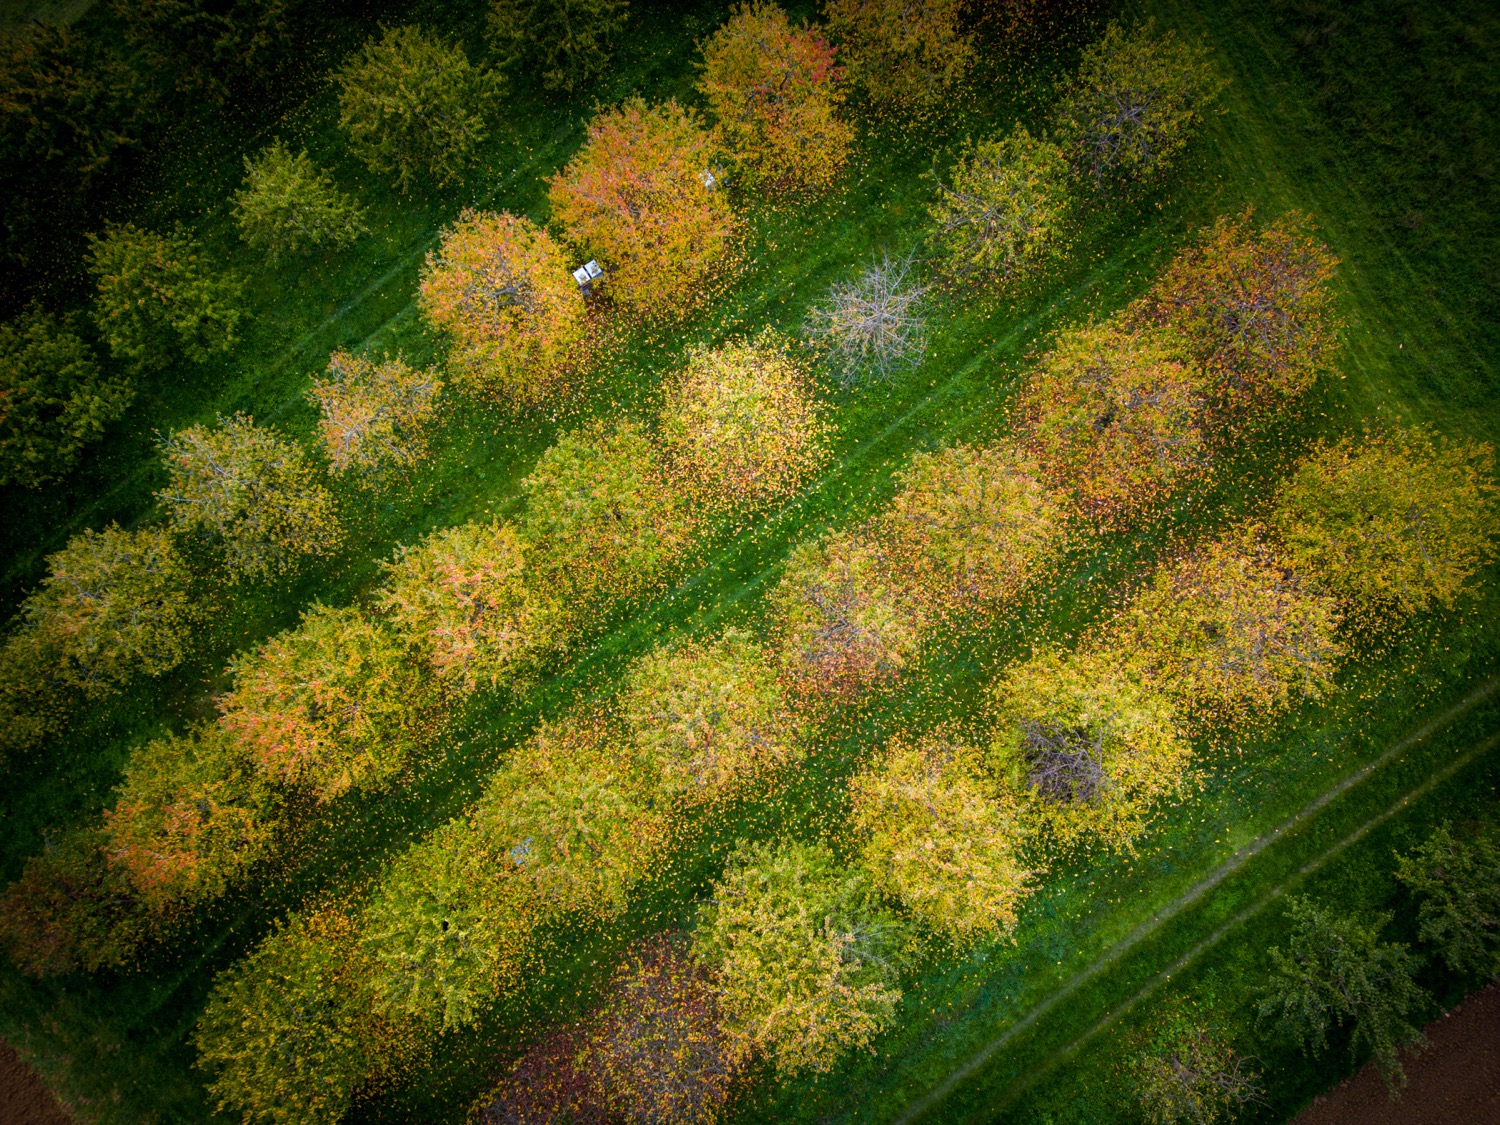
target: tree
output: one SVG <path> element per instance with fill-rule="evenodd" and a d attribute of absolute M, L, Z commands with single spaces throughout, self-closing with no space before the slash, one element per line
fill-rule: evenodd
<path fill-rule="evenodd" d="M 321 410 L 320 431 L 332 472 L 341 475 L 352 472 L 363 486 L 378 488 L 391 484 L 392 477 L 421 463 L 429 453 L 430 435 L 438 413 L 443 382 L 433 369 L 414 370 L 401 356 L 376 361 L 338 350 L 331 355 L 325 377 L 315 378 L 306 396 Z"/>
<path fill-rule="evenodd" d="M 227 352 L 237 341 L 236 329 L 243 314 L 238 302 L 244 282 L 233 275 L 213 272 L 196 242 L 180 227 L 166 236 L 128 224 L 108 226 L 103 235 L 91 235 L 88 267 L 97 285 L 94 317 L 114 356 L 139 371 L 166 366 L 179 357 L 195 363 L 205 362 L 214 354 Z"/>
<path fill-rule="evenodd" d="M 1316 448 L 1283 486 L 1271 516 L 1293 566 L 1337 593 L 1355 614 L 1379 617 L 1424 612 L 1436 603 L 1451 609 L 1493 555 L 1500 530 L 1491 446 L 1470 441 L 1451 441 L 1420 429 L 1396 429 L 1358 441 L 1346 439 Z"/>
<path fill-rule="evenodd" d="M 1388 1085 L 1395 1086 L 1405 1081 L 1398 1053 L 1400 1046 L 1424 1042 L 1420 1030 L 1409 1020 L 1429 1002 L 1429 996 L 1412 978 L 1421 961 L 1403 944 L 1380 941 L 1379 935 L 1392 916 L 1385 914 L 1372 916 L 1326 909 L 1306 898 L 1289 898 L 1288 913 L 1292 928 L 1286 951 L 1277 945 L 1269 950 L 1271 972 L 1258 1005 L 1258 1015 L 1305 1050 L 1316 1053 L 1326 1048 L 1329 1026 L 1352 1024 L 1351 1055 L 1367 1045 Z"/>
<path fill-rule="evenodd" d="M 687 367 L 667 390 L 660 431 L 670 462 L 697 502 L 709 510 L 748 512 L 793 495 L 826 459 L 828 426 L 821 420 L 819 406 L 808 391 L 805 375 L 781 339 L 767 331 L 753 341 L 733 340 L 716 349 L 690 348 Z"/>
<path fill-rule="evenodd" d="M 174 903 L 192 903 L 218 898 L 249 866 L 269 854 L 281 825 L 280 799 L 276 790 L 257 774 L 255 765 L 218 725 L 210 724 L 184 736 L 166 735 L 131 753 L 112 808 L 105 812 L 108 860 L 124 869 L 140 899 L 159 912 Z"/>
<path fill-rule="evenodd" d="M 739 182 L 770 195 L 825 191 L 844 168 L 853 139 L 853 129 L 840 118 L 842 69 L 835 63 L 835 49 L 813 27 L 791 25 L 783 9 L 766 0 L 747 0 L 702 46 L 703 72 L 698 85 L 716 121 L 714 140 L 732 159 Z"/>
<path fill-rule="evenodd" d="M 245 157 L 246 185 L 234 196 L 234 215 L 243 239 L 253 247 L 264 251 L 271 263 L 288 254 L 306 253 L 327 244 L 344 250 L 369 230 L 363 225 L 364 209 L 335 185 L 330 174 L 314 165 L 305 150 L 296 156 L 278 138 L 254 159 Z"/>
<path fill-rule="evenodd" d="M 353 608 L 335 609 L 315 604 L 295 626 L 230 662 L 234 685 L 219 701 L 221 724 L 267 776 L 284 784 L 305 786 L 320 803 L 332 801 L 350 789 L 378 789 L 390 783 L 422 741 L 432 702 L 415 671 L 403 661 L 400 646 L 384 627 Z"/>
<path fill-rule="evenodd" d="M 579 372 L 585 360 L 586 334 L 584 301 L 559 244 L 546 232 L 522 216 L 464 210 L 455 225 L 445 230 L 439 250 L 429 253 L 417 297 L 426 320 L 449 336 L 449 365 L 458 380 L 474 393 L 524 406 L 539 405 Z"/>
<path fill-rule="evenodd" d="M 618 970 L 580 1055 L 594 1086 L 623 1119 L 643 1125 L 713 1125 L 720 1117 L 744 1068 L 722 1026 L 717 991 L 705 970 L 690 959 L 679 937 L 668 935 L 640 944 Z"/>
<path fill-rule="evenodd" d="M 588 1029 L 580 1024 L 567 1024 L 555 1030 L 523 1052 L 506 1073 L 474 1106 L 478 1125 L 542 1125 L 553 1122 L 566 1122 L 570 1125 L 614 1125 L 605 1094 L 597 1088 L 594 1078 L 581 1064 Z"/>
<path fill-rule="evenodd" d="M 967 141 L 947 181 L 937 181 L 937 197 L 927 208 L 934 225 L 933 240 L 944 269 L 956 280 L 970 280 L 1012 291 L 1037 274 L 1063 248 L 1071 203 L 1067 188 L 1067 163 L 1061 148 L 1045 140 L 1035 138 L 1018 123 L 1007 137 L 977 142 Z"/>
<path fill-rule="evenodd" d="M 463 176 L 487 136 L 485 116 L 495 108 L 505 85 L 497 73 L 472 67 L 462 48 L 418 27 L 384 28 L 379 36 L 371 36 L 334 76 L 340 90 L 340 123 L 352 151 L 376 174 L 394 174 L 396 187 L 406 193 L 423 177 L 442 187 Z"/>
<path fill-rule="evenodd" d="M 467 523 L 433 532 L 418 545 L 401 549 L 393 562 L 386 564 L 387 576 L 380 595 L 380 607 L 389 617 L 395 633 L 423 653 L 438 675 L 472 692 L 482 680 L 494 688 L 554 642 L 558 609 L 536 582 L 526 547 L 510 524 Z"/>
<path fill-rule="evenodd" d="M 1500 960 L 1500 849 L 1488 834 L 1466 840 L 1455 838 L 1446 826 L 1440 826 L 1409 855 L 1397 854 L 1396 876 L 1418 902 L 1419 938 L 1435 947 L 1453 972 L 1492 974 Z"/>
<path fill-rule="evenodd" d="M 844 386 L 855 386 L 868 381 L 887 381 L 901 370 L 920 365 L 926 353 L 926 329 L 923 308 L 928 289 L 912 277 L 912 259 L 893 259 L 883 254 L 852 283 L 840 282 L 832 286 L 824 302 L 810 308 L 802 331 L 806 340 Z"/>
<path fill-rule="evenodd" d="M 1340 618 L 1333 599 L 1310 590 L 1297 573 L 1257 541 L 1254 527 L 1209 545 L 1174 564 L 1163 567 L 1127 609 L 1122 645 L 1140 654 L 1154 680 L 1200 716 L 1232 723 L 1267 720 L 1302 696 L 1317 698 L 1332 687 L 1332 676 L 1344 652 L 1335 638 Z"/>
<path fill-rule="evenodd" d="M 84 447 L 102 437 L 107 427 L 122 416 L 135 395 L 134 385 L 127 379 L 102 375 L 90 349 L 66 321 L 61 322 L 34 305 L 18 317 L 0 325 L 0 484 L 35 488 L 61 477 L 75 465 Z"/>
<path fill-rule="evenodd" d="M 334 1125 L 350 1107 L 356 1089 L 378 1073 L 397 1031 L 374 1012 L 366 983 L 372 966 L 357 941 L 359 920 L 337 907 L 292 915 L 273 930 L 251 954 L 218 976 L 193 1034 L 199 1066 L 212 1074 L 209 1090 L 221 1111 L 235 1111 L 247 1122 L 293 1125 Z"/>
<path fill-rule="evenodd" d="M 176 532 L 200 536 L 220 549 L 232 581 L 270 577 L 290 572 L 303 557 L 328 557 L 338 544 L 340 529 L 332 495 L 316 480 L 314 469 L 300 448 L 270 429 L 256 426 L 251 418 L 238 414 L 229 418 L 219 417 L 216 429 L 198 424 L 176 433 L 162 443 L 169 476 L 168 487 L 156 494 Z"/>
<path fill-rule="evenodd" d="M 169 533 L 157 527 L 128 532 L 113 525 L 100 532 L 88 530 L 72 537 L 64 549 L 48 557 L 48 575 L 22 605 L 21 615 L 52 655 L 58 677 L 74 688 L 96 697 L 110 693 L 141 674 L 158 676 L 179 665 L 193 644 L 193 633 L 203 616 L 190 594 L 191 574 Z"/>
<path fill-rule="evenodd" d="M 1203 46 L 1178 37 L 1174 30 L 1158 36 L 1151 20 L 1128 31 L 1112 21 L 1101 39 L 1086 49 L 1078 71 L 1055 111 L 1054 132 L 1078 175 L 1090 177 L 1099 191 L 1112 184 L 1129 184 L 1160 175 L 1175 163 L 1200 123 L 1202 111 L 1216 99 L 1224 84 L 1216 74 Z"/>
<path fill-rule="evenodd" d="M 748 635 L 732 630 L 712 642 L 660 648 L 632 667 L 617 708 L 642 763 L 654 775 L 657 791 L 688 806 L 710 805 L 736 796 L 771 773 L 798 762 L 804 753 L 796 720 L 788 708 L 773 668 L 758 645 Z"/>
<path fill-rule="evenodd" d="M 611 61 L 614 44 L 628 20 L 629 0 L 492 0 L 489 18 L 489 35 L 492 48 L 501 56 L 501 65 L 508 68 L 523 64 L 531 73 L 540 72 L 545 87 L 574 92 L 605 73 Z"/>
<path fill-rule="evenodd" d="M 937 613 L 970 611 L 991 612 L 1014 599 L 1043 574 L 1067 545 L 1069 511 L 1065 498 L 1043 483 L 1039 466 L 1026 452 L 1003 446 L 981 448 L 961 445 L 915 455 L 910 465 L 896 476 L 897 493 L 879 522 L 898 569 Z"/>
<path fill-rule="evenodd" d="M 1203 420 L 1205 390 L 1203 373 L 1184 356 L 1181 342 L 1164 331 L 1130 331 L 1112 320 L 1067 331 L 1043 359 L 1020 394 L 1017 407 L 1025 439 L 1053 485 L 1070 491 L 1082 512 L 1105 526 L 1123 523 L 1200 477 L 1207 465 Z"/>
<path fill-rule="evenodd" d="M 700 305 L 713 285 L 730 273 L 728 258 L 739 228 L 723 193 L 708 186 L 703 175 L 711 161 L 711 141 L 697 114 L 672 100 L 652 107 L 637 97 L 594 115 L 581 150 L 548 182 L 552 216 L 567 238 L 586 257 L 597 258 L 605 270 L 604 287 L 624 311 L 647 320 L 677 319 Z"/>
<path fill-rule="evenodd" d="M 1235 217 L 1222 216 L 1168 266 L 1142 304 L 1141 319 L 1170 326 L 1184 339 L 1196 361 L 1204 367 L 1222 409 L 1230 419 L 1281 408 L 1307 390 L 1336 349 L 1339 326 L 1332 283 L 1338 261 L 1315 235 L 1311 216 L 1293 210 L 1257 231 L 1252 209 Z"/>
<path fill-rule="evenodd" d="M 929 621 L 926 613 L 894 576 L 887 552 L 865 532 L 842 533 L 795 547 L 771 600 L 778 623 L 780 662 L 792 688 L 803 697 L 851 703 L 898 680 L 923 643 Z"/>
<path fill-rule="evenodd" d="M 1181 730 L 1175 707 L 1165 694 L 1143 680 L 1130 658 L 1099 650 L 1070 653 L 1044 649 L 1008 671 L 995 686 L 996 723 L 989 751 L 990 766 L 1008 790 L 1024 801 L 1026 814 L 1046 829 L 1056 843 L 1067 846 L 1099 839 L 1111 848 L 1126 849 L 1144 831 L 1151 809 L 1184 790 L 1193 748 Z"/>
<path fill-rule="evenodd" d="M 67 714 L 77 693 L 61 674 L 56 652 L 50 641 L 35 629 L 22 624 L 8 632 L 0 646 L 0 765 L 10 754 L 30 752 L 64 732 Z"/>
<path fill-rule="evenodd" d="M 1008 794 L 988 796 L 975 749 L 935 736 L 913 742 L 894 741 L 879 759 L 857 775 L 850 788 L 853 801 L 851 827 L 863 840 L 861 858 L 878 888 L 904 904 L 912 917 L 963 945 L 1011 933 L 1017 922 L 1017 907 L 1030 893 L 1036 872 L 1024 866 L 1019 854 L 1024 839 L 1015 802 Z"/>
<path fill-rule="evenodd" d="M 688 547 L 692 518 L 687 506 L 668 487 L 652 445 L 637 424 L 626 422 L 610 427 L 599 424 L 565 433 L 541 456 L 531 474 L 521 482 L 528 502 L 518 530 L 545 583 L 558 594 L 562 606 L 573 616 L 586 615 L 636 595 L 656 582 Z"/>
<path fill-rule="evenodd" d="M 128 42 L 149 71 L 166 84 L 220 106 L 253 87 L 262 87 L 285 69 L 294 44 L 294 0 L 115 0 L 113 7 Z"/>
<path fill-rule="evenodd" d="M 957 0 L 824 0 L 824 12 L 831 34 L 841 43 L 841 52 L 850 76 L 877 106 L 894 103 L 921 110 L 939 107 L 968 72 L 974 57 L 973 39 L 960 28 L 961 3 Z"/>
<path fill-rule="evenodd" d="M 1142 1050 L 1129 1064 L 1130 1082 L 1148 1125 L 1219 1125 L 1233 1121 L 1240 1110 L 1264 1102 L 1260 1077 L 1249 1060 L 1232 1047 L 1219 1032 L 1206 1024 L 1193 1009 L 1179 1005 L 1164 1015 L 1143 1039 Z"/>
<path fill-rule="evenodd" d="M 900 996 L 897 965 L 904 934 L 861 870 L 841 868 L 826 845 L 788 842 L 739 846 L 700 912 L 693 955 L 718 975 L 725 1028 L 741 1052 L 766 1051 L 782 1076 L 828 1072 L 841 1054 L 852 1049 L 870 1049 L 875 1036 L 893 1023 Z"/>
<path fill-rule="evenodd" d="M 19 879 L 8 886 L 0 905 L 0 937 L 16 966 L 28 975 L 39 977 L 122 966 L 147 938 L 151 922 L 150 911 L 135 893 L 125 872 L 108 861 L 103 850 L 108 842 L 101 827 L 92 825 L 70 829 L 59 840 L 46 842 L 44 852 L 28 859 Z"/>

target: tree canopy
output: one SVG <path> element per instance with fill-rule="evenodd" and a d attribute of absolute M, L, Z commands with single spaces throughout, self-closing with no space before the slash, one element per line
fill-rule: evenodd
<path fill-rule="evenodd" d="M 937 107 L 966 75 L 975 57 L 973 38 L 963 29 L 961 0 L 824 0 L 824 14 L 850 76 L 876 105 L 899 105 L 921 111 Z"/>
<path fill-rule="evenodd" d="M 629 0 L 491 0 L 489 19 L 489 40 L 505 68 L 539 70 L 545 87 L 575 92 L 604 74 L 610 65 L 615 44 L 629 17 Z"/>
<path fill-rule="evenodd" d="M 250 246 L 264 251 L 272 263 L 287 255 L 307 252 L 326 246 L 346 248 L 369 230 L 363 225 L 364 209 L 335 185 L 330 174 L 314 165 L 305 150 L 295 155 L 279 138 L 253 158 L 245 157 L 246 184 L 234 197 L 234 215 L 242 237 Z"/>
<path fill-rule="evenodd" d="M 415 369 L 399 356 L 376 360 L 342 351 L 333 352 L 324 376 L 315 377 L 306 395 L 321 411 L 319 430 L 332 473 L 351 476 L 372 489 L 388 486 L 394 477 L 427 459 L 440 402 L 443 381 L 433 369 Z"/>
<path fill-rule="evenodd" d="M 1456 837 L 1446 825 L 1440 826 L 1409 854 L 1398 854 L 1396 875 L 1418 903 L 1419 939 L 1435 947 L 1449 967 L 1456 973 L 1492 973 L 1500 961 L 1500 847 L 1487 832 L 1470 838 Z"/>

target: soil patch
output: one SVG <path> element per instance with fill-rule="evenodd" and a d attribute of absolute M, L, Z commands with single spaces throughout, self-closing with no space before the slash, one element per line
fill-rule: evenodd
<path fill-rule="evenodd" d="M 0 1038 L 0 1125 L 71 1125 L 71 1118 L 35 1072 L 21 1060 L 13 1048 Z"/>
<path fill-rule="evenodd" d="M 1391 1101 L 1373 1064 L 1367 1064 L 1358 1073 L 1313 1102 L 1293 1120 L 1296 1125 L 1500 1125 L 1500 984 L 1492 983 L 1424 1029 L 1430 1045 L 1419 1054 L 1402 1056 L 1409 1082 L 1398 1100 Z"/>

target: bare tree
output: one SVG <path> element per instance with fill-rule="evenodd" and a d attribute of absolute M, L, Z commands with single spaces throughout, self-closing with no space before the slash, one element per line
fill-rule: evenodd
<path fill-rule="evenodd" d="M 1232 1121 L 1245 1107 L 1265 1102 L 1259 1076 L 1250 1061 L 1205 1027 L 1184 1024 L 1171 1029 L 1158 1046 L 1136 1062 L 1136 1091 L 1147 1121 L 1154 1125 L 1177 1125 L 1183 1123 L 1206 1125 Z"/>
<path fill-rule="evenodd" d="M 884 252 L 854 282 L 835 283 L 825 303 L 812 307 L 804 327 L 804 336 L 845 385 L 888 379 L 903 367 L 917 366 L 925 354 L 927 340 L 923 306 L 929 289 L 914 278 L 912 257 L 893 258 Z"/>
<path fill-rule="evenodd" d="M 1091 804 L 1102 798 L 1108 786 L 1108 779 L 1103 766 L 1103 747 L 1105 735 L 1102 728 L 1070 727 L 1032 722 L 1023 723 L 1022 753 L 1026 761 L 1026 784 L 1046 800 L 1061 803 Z"/>

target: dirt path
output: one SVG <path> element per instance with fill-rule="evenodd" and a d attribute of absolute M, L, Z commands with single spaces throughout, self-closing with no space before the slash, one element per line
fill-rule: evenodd
<path fill-rule="evenodd" d="M 71 1118 L 33 1070 L 23 1062 L 8 1043 L 0 1038 L 0 1125 L 71 1125 Z"/>
<path fill-rule="evenodd" d="M 1410 1082 L 1398 1100 L 1391 1101 L 1372 1063 L 1328 1093 L 1314 1100 L 1291 1125 L 1500 1125 L 1500 985 L 1493 983 L 1424 1029 L 1430 1043 L 1426 1050 L 1402 1060 Z"/>

